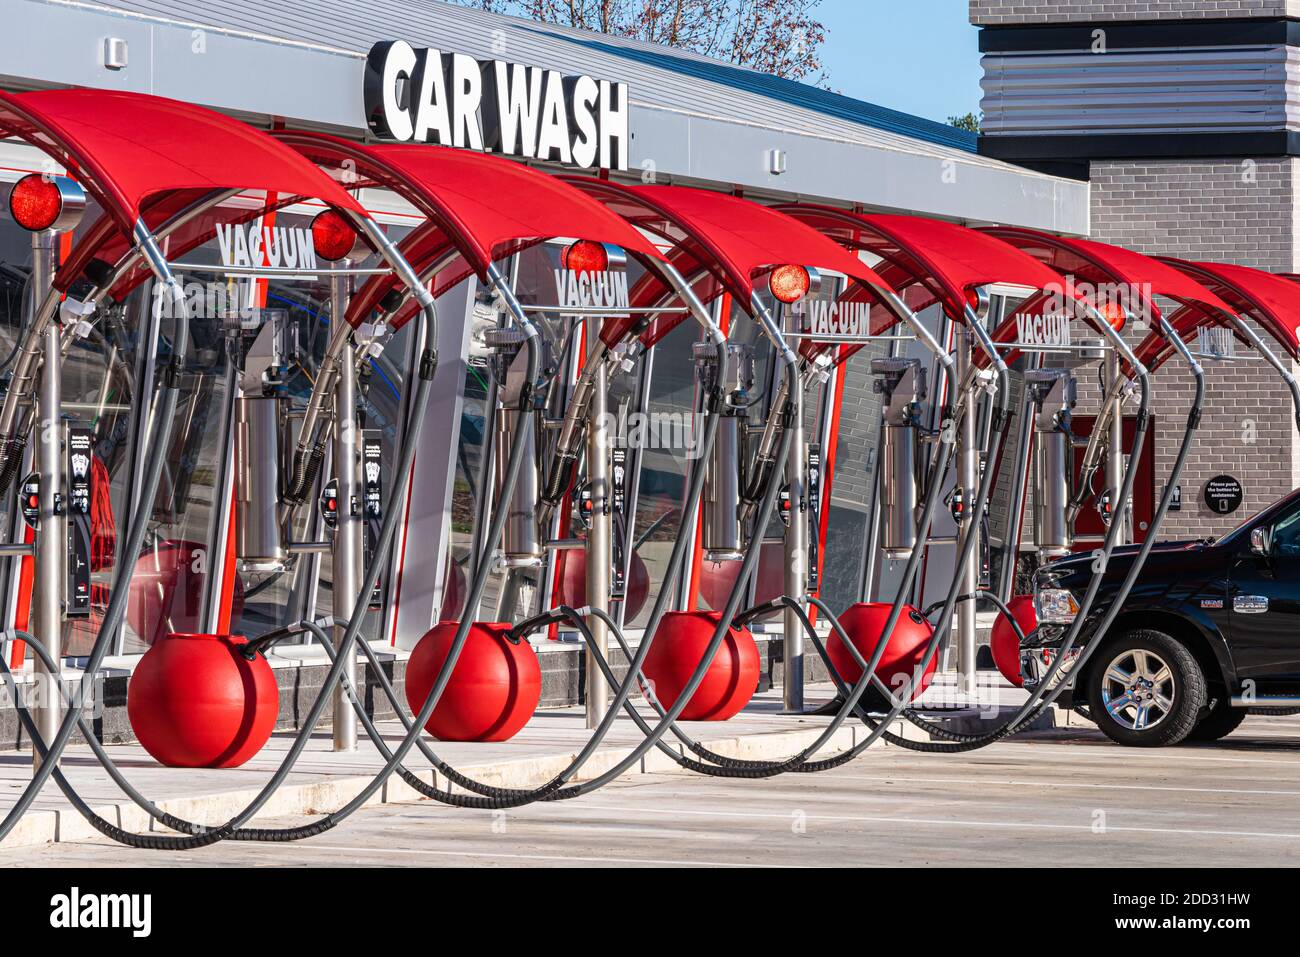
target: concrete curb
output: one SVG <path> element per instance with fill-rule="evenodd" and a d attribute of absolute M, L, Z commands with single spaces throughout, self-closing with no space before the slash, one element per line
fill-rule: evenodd
<path fill-rule="evenodd" d="M 369 776 L 352 776 L 283 786 L 268 801 L 253 823 L 273 818 L 323 815 L 340 807 L 360 793 L 373 778 Z M 39 846 L 51 843 L 85 841 L 102 836 L 74 808 L 30 811 L 1 844 L 0 849 Z M 815 727 L 796 730 L 753 733 L 701 742 L 712 750 L 727 757 L 754 760 L 775 760 L 790 757 L 817 740 L 823 728 Z M 472 765 L 458 769 L 486 783 L 507 788 L 534 787 L 562 771 L 577 753 L 573 752 Z M 186 819 L 217 824 L 231 817 L 254 798 L 258 789 L 246 789 L 156 802 L 164 811 Z M 127 799 L 93 808 L 102 817 L 124 829 L 138 833 L 150 831 L 174 833 L 152 821 L 148 814 Z M 366 806 L 427 800 L 394 774 L 368 802 Z M 575 782 L 589 780 L 616 766 L 632 748 L 598 749 L 575 778 Z M 848 750 L 866 737 L 866 729 L 860 726 L 842 726 L 817 755 L 824 758 Z M 678 765 L 654 748 L 623 778 L 638 774 L 674 772 Z M 421 780 L 443 788 L 450 786 L 430 769 L 415 772 Z M 669 735 L 664 742 L 681 753 L 681 744 Z M 58 793 L 52 783 L 46 790 Z M 885 746 L 878 740 L 872 747 Z"/>

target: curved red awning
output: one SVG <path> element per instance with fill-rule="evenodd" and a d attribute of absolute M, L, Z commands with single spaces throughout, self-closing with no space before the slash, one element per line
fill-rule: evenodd
<path fill-rule="evenodd" d="M 286 194 L 314 196 L 345 211 L 364 216 L 364 211 L 353 197 L 292 150 L 250 126 L 202 107 L 148 94 L 88 89 L 68 89 L 18 93 L 0 92 L 0 135 L 17 136 L 41 149 L 61 163 L 114 219 L 128 236 L 149 196 L 179 190 L 264 189 Z"/>
<path fill-rule="evenodd" d="M 1063 284 L 1062 277 L 1043 263 L 1006 242 L 958 224 L 912 216 L 862 213 L 814 204 L 791 204 L 777 207 L 851 249 L 866 251 L 881 258 L 876 270 L 903 295 L 909 307 L 918 312 L 935 302 L 942 302 L 948 315 L 963 322 L 969 290 L 994 283 L 1002 283 L 1042 290 Z M 850 345 L 840 350 L 839 361 L 845 361 L 862 347 Z M 884 331 L 890 323 L 872 323 L 872 333 Z"/>
<path fill-rule="evenodd" d="M 980 227 L 982 231 L 1014 245 L 1064 276 L 1072 277 L 1075 284 L 1123 284 L 1135 292 L 1153 319 L 1161 314 L 1150 297 L 1159 295 L 1187 305 L 1219 310 L 1230 315 L 1232 308 L 1208 288 L 1180 271 L 1152 257 L 1121 247 L 1084 239 L 1064 237 L 1019 227 Z"/>
<path fill-rule="evenodd" d="M 893 291 L 889 283 L 868 265 L 809 226 L 772 207 L 714 191 L 675 186 L 631 185 L 571 174 L 561 178 L 588 193 L 643 231 L 659 238 L 670 249 L 669 260 L 693 284 L 704 274 L 713 281 L 713 287 L 697 291 L 706 302 L 724 290 L 748 312 L 754 292 L 754 279 L 780 265 L 798 265 L 845 274 L 874 301 L 881 304 L 880 291 Z M 651 343 L 663 337 L 680 319 L 669 319 L 656 323 L 644 338 Z M 659 290 L 640 287 L 634 294 L 634 305 L 653 302 Z M 816 351 L 812 340 L 804 340 L 799 352 Z"/>
<path fill-rule="evenodd" d="M 998 282 L 1040 289 L 1062 282 L 1060 276 L 1047 266 L 1013 246 L 978 231 L 953 223 L 913 216 L 860 213 L 812 204 L 791 204 L 776 207 L 849 248 L 865 250 L 879 256 L 888 267 L 877 270 L 897 288 L 907 285 L 892 278 L 896 270 L 915 282 L 931 279 L 948 300 L 949 309 L 960 319 L 966 304 L 967 290 Z"/>
<path fill-rule="evenodd" d="M 401 244 L 413 266 L 422 273 L 456 249 L 469 268 L 456 273 L 456 282 L 472 271 L 486 282 L 488 267 L 497 260 L 536 242 L 559 237 L 590 240 L 615 245 L 642 259 L 662 259 L 658 249 L 628 223 L 578 191 L 551 176 L 514 161 L 482 153 L 437 146 L 362 144 L 323 134 L 290 131 L 273 134 L 307 158 L 346 180 L 349 188 L 372 186 L 391 190 L 416 206 L 430 220 Z M 380 277 L 367 283 L 354 299 L 349 321 L 359 322 L 398 281 L 390 277 Z"/>
<path fill-rule="evenodd" d="M 1160 257 L 1160 261 L 1184 273 L 1211 290 L 1231 306 L 1237 314 L 1250 318 L 1283 347 L 1288 357 L 1294 359 L 1300 356 L 1297 325 L 1300 321 L 1300 286 L 1286 278 L 1248 267 L 1237 265 L 1188 261 L 1169 257 Z M 1156 368 L 1172 355 L 1172 347 L 1154 332 L 1136 350 L 1139 359 L 1150 368 Z M 1219 324 L 1218 318 L 1198 310 L 1181 310 L 1170 321 L 1181 334 L 1191 332 L 1208 321 Z"/>
<path fill-rule="evenodd" d="M 793 264 L 842 273 L 857 281 L 889 291 L 890 285 L 871 268 L 815 230 L 785 214 L 752 201 L 713 191 L 677 186 L 620 184 L 569 174 L 561 178 L 603 200 L 628 221 L 671 240 L 675 231 L 680 231 L 681 237 L 701 246 L 721 269 L 720 279 L 747 309 L 753 294 L 753 279 L 777 266 Z"/>

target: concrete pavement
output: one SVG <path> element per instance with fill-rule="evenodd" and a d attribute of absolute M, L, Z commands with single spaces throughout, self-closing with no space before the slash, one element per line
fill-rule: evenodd
<path fill-rule="evenodd" d="M 1046 732 L 960 756 L 923 755 L 892 747 L 874 749 L 846 768 L 818 775 L 790 775 L 762 781 L 732 781 L 675 773 L 643 773 L 581 799 L 497 812 L 454 810 L 424 801 L 365 808 L 335 831 L 306 842 L 272 846 L 229 843 L 187 854 L 132 851 L 96 838 L 37 848 L 0 849 L 0 866 L 323 866 L 338 865 L 409 866 L 652 866 L 733 867 L 857 865 L 956 865 L 1185 866 L 1300 865 L 1300 718 L 1251 717 L 1239 732 L 1219 744 L 1156 750 L 1121 749 L 1085 726 Z"/>

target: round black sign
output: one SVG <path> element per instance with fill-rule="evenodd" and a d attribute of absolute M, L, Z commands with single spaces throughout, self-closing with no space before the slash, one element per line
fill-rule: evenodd
<path fill-rule="evenodd" d="M 1203 493 L 1203 498 L 1206 505 L 1210 510 L 1218 514 L 1230 514 L 1240 507 L 1243 501 L 1243 490 L 1240 481 L 1235 477 L 1228 475 L 1220 475 L 1212 478 L 1206 483 Z"/>

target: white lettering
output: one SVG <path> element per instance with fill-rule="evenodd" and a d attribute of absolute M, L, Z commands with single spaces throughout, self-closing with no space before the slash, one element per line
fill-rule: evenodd
<path fill-rule="evenodd" d="M 544 160 L 554 159 L 567 164 L 572 161 L 565 104 L 563 76 L 557 71 L 547 71 L 543 99 L 543 104 L 537 149 L 537 158 Z"/>
<path fill-rule="evenodd" d="M 446 78 L 441 53 L 433 48 L 420 51 L 420 65 L 418 69 L 419 85 L 418 98 L 415 105 L 415 119 L 413 139 L 423 142 L 435 142 L 442 145 L 450 145 L 452 141 L 447 96 Z M 431 132 L 436 139 L 431 140 Z"/>
<path fill-rule="evenodd" d="M 482 78 L 478 62 L 465 54 L 453 54 L 452 59 L 452 142 L 455 147 L 483 151 L 483 134 L 479 116 L 479 111 L 482 98 Z"/>
<path fill-rule="evenodd" d="M 398 141 L 417 141 L 556 161 L 583 166 L 627 170 L 631 135 L 628 85 L 581 75 L 567 77 L 557 71 L 491 60 L 479 61 L 467 55 L 414 48 L 403 40 L 376 44 L 367 58 L 363 91 L 369 127 L 376 135 Z"/>
<path fill-rule="evenodd" d="M 536 156 L 540 104 L 543 81 L 541 68 L 498 62 L 493 63 L 497 101 L 497 110 L 499 121 L 496 147 L 501 153 L 532 158 Z"/>
<path fill-rule="evenodd" d="M 1070 316 L 1060 313 L 1043 313 L 1030 315 L 1016 315 L 1017 341 L 1027 345 L 1044 346 L 1071 346 L 1071 335 Z"/>
<path fill-rule="evenodd" d="M 600 141 L 599 162 L 600 168 L 623 170 L 628 169 L 629 123 L 628 88 L 626 84 L 601 80 L 600 84 L 600 104 L 599 111 Z M 616 139 L 617 151 L 611 146 Z"/>
<path fill-rule="evenodd" d="M 58 929 L 103 928 L 130 928 L 134 937 L 143 938 L 151 935 L 152 898 L 150 894 L 82 894 L 75 885 L 68 894 L 57 894 L 51 897 L 50 927 Z"/>
<path fill-rule="evenodd" d="M 570 109 L 573 121 L 578 130 L 572 145 L 572 161 L 575 165 L 586 168 L 592 166 L 596 161 L 599 145 L 599 133 L 595 110 L 600 97 L 600 88 L 596 81 L 589 77 L 581 76 L 572 82 L 572 91 Z"/>

